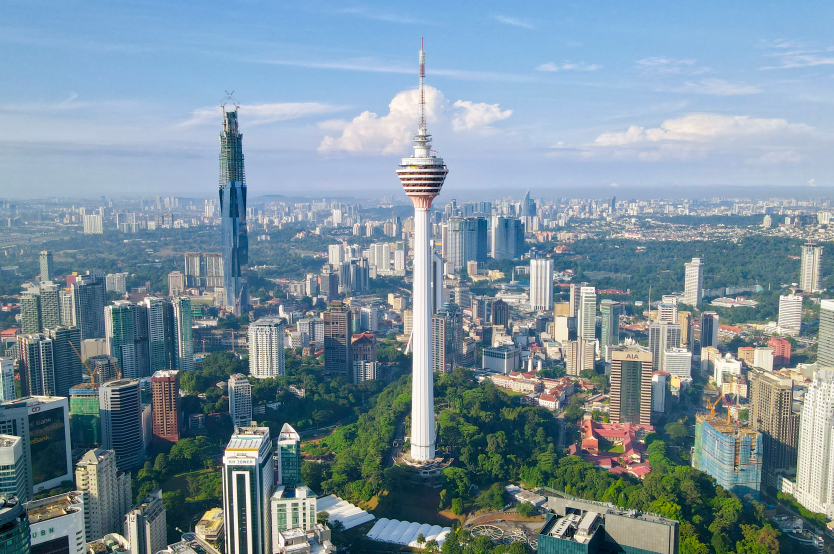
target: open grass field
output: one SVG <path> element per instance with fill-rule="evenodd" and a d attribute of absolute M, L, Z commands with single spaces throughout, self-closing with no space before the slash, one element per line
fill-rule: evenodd
<path fill-rule="evenodd" d="M 389 492 L 380 497 L 376 497 L 369 503 L 370 511 L 378 518 L 385 517 L 389 519 L 394 519 L 445 526 L 449 526 L 456 520 L 463 523 L 463 516 L 456 516 L 449 510 L 438 511 L 440 499 L 439 490 L 428 487 L 419 487 L 409 492 Z"/>

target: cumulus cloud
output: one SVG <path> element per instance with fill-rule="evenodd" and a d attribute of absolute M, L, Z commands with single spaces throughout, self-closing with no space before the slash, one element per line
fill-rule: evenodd
<path fill-rule="evenodd" d="M 301 118 L 309 116 L 335 112 L 344 109 L 343 107 L 313 102 L 306 103 L 272 103 L 240 105 L 240 116 L 247 119 L 246 123 L 251 126 Z M 191 118 L 178 124 L 181 127 L 185 127 L 210 123 L 216 125 L 220 119 L 222 107 L 218 106 L 195 109 L 192 113 Z"/>
<path fill-rule="evenodd" d="M 341 136 L 325 136 L 318 148 L 319 153 L 337 152 L 341 151 L 353 153 L 385 154 L 396 154 L 406 152 L 411 144 L 413 134 L 417 125 L 419 114 L 419 90 L 413 89 L 398 93 L 389 104 L 389 113 L 382 116 L 369 111 L 363 112 L 351 121 L 331 120 L 320 123 L 320 127 L 329 130 L 341 131 Z M 457 132 L 492 130 L 491 124 L 510 117 L 513 110 L 501 110 L 498 104 L 477 103 L 470 101 L 458 100 L 450 107 L 442 92 L 433 87 L 427 86 L 425 90 L 426 94 L 426 116 L 429 123 L 449 124 L 448 112 L 454 112 L 451 121 L 452 129 Z"/>
<path fill-rule="evenodd" d="M 458 111 L 453 119 L 452 123 L 454 131 L 460 131 L 486 127 L 497 121 L 503 120 L 509 118 L 512 114 L 512 110 L 501 110 L 498 104 L 474 103 L 470 101 L 457 100 L 453 105 Z"/>
<path fill-rule="evenodd" d="M 757 86 L 740 83 L 734 83 L 721 79 L 703 79 L 696 82 L 687 81 L 683 86 L 673 90 L 677 92 L 688 92 L 707 95 L 718 96 L 732 96 L 756 94 L 761 93 L 762 89 Z"/>
<path fill-rule="evenodd" d="M 587 64 L 583 62 L 575 63 L 567 61 L 561 64 L 557 64 L 552 62 L 548 62 L 540 65 L 535 68 L 538 71 L 547 72 L 570 71 L 594 71 L 599 69 L 603 66 L 596 64 Z"/>
<path fill-rule="evenodd" d="M 754 118 L 747 116 L 729 116 L 718 114 L 701 113 L 688 115 L 675 119 L 666 120 L 657 128 L 646 128 L 638 126 L 631 126 L 625 131 L 604 133 L 596 137 L 595 144 L 601 146 L 621 146 L 640 143 L 665 141 L 686 142 L 704 142 L 719 139 L 789 132 L 810 132 L 812 128 L 803 124 L 791 124 L 783 119 L 772 119 Z"/>
<path fill-rule="evenodd" d="M 362 152 L 380 154 L 393 154 L 403 152 L 410 143 L 419 115 L 419 90 L 413 89 L 398 93 L 389 104 L 389 113 L 381 117 L 371 111 L 365 111 L 344 126 L 341 137 L 326 136 L 317 149 L 322 153 L 340 151 L 357 153 Z M 439 113 L 444 110 L 446 101 L 442 93 L 434 87 L 425 86 L 426 116 L 429 122 L 436 121 Z"/>

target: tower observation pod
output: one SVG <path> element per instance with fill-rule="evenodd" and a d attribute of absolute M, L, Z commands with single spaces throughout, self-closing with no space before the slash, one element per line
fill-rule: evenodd
<path fill-rule="evenodd" d="M 421 49 L 419 53 L 420 74 L 419 83 L 419 128 L 413 139 L 414 154 L 401 160 L 397 173 L 407 196 L 412 200 L 415 209 L 413 285 L 413 327 L 412 344 L 413 360 L 412 391 L 411 444 L 410 457 L 412 462 L 431 462 L 435 457 L 434 407 L 432 361 L 430 286 L 432 265 L 430 212 L 433 199 L 438 195 L 444 183 L 448 171 L 443 159 L 433 154 L 431 148 L 431 136 L 427 133 L 426 124 L 424 79 L 425 75 L 425 55 L 421 38 Z"/>

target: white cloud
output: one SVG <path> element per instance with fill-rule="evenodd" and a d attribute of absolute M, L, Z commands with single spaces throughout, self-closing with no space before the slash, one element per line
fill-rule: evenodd
<path fill-rule="evenodd" d="M 557 64 L 552 62 L 548 62 L 534 68 L 538 71 L 547 72 L 570 71 L 594 71 L 601 68 L 601 65 L 593 64 L 587 64 L 583 62 L 575 63 L 567 61 L 561 64 Z"/>
<path fill-rule="evenodd" d="M 518 18 L 505 16 L 501 15 L 498 15 L 493 18 L 498 22 L 513 26 L 520 27 L 528 29 L 533 29 L 534 25 L 524 20 Z"/>
<path fill-rule="evenodd" d="M 411 137 L 417 126 L 419 115 L 419 89 L 413 89 L 398 93 L 389 104 L 389 113 L 381 117 L 371 111 L 365 111 L 344 126 L 341 137 L 325 136 L 318 148 L 320 153 L 343 151 L 355 153 L 392 154 L 403 152 L 410 143 Z M 434 87 L 428 86 L 425 88 L 426 116 L 429 122 L 436 121 L 439 113 L 444 110 L 446 101 L 442 93 Z"/>
<path fill-rule="evenodd" d="M 775 52 L 769 55 L 777 61 L 776 65 L 762 67 L 763 70 L 811 67 L 827 65 L 834 65 L 834 48 L 830 47 L 825 50 L 803 49 L 798 49 Z"/>
<path fill-rule="evenodd" d="M 306 103 L 268 103 L 262 104 L 240 105 L 240 117 L 246 119 L 247 125 L 257 125 L 301 118 L 313 115 L 318 115 L 342 110 L 342 107 L 314 102 Z M 216 125 L 220 122 L 221 106 L 199 108 L 193 111 L 191 118 L 178 124 L 181 127 L 185 127 L 210 123 Z"/>
<path fill-rule="evenodd" d="M 452 122 L 453 129 L 457 131 L 470 130 L 478 128 L 485 128 L 495 122 L 509 118 L 513 114 L 512 110 L 501 110 L 498 104 L 474 103 L 470 101 L 457 100 L 452 106 L 459 109 Z"/>
<path fill-rule="evenodd" d="M 319 153 L 337 152 L 341 151 L 355 153 L 378 154 L 397 154 L 406 152 L 411 144 L 413 134 L 417 127 L 419 114 L 419 90 L 413 89 L 398 93 L 389 104 L 389 113 L 382 116 L 367 110 L 350 121 L 332 120 L 319 123 L 319 127 L 329 130 L 341 131 L 341 136 L 325 136 L 318 148 Z M 498 104 L 477 103 L 471 101 L 457 100 L 450 108 L 455 111 L 450 121 L 448 113 L 450 107 L 442 92 L 433 87 L 427 86 L 425 90 L 426 94 L 426 116 L 429 124 L 450 125 L 455 132 L 478 131 L 495 131 L 490 125 L 511 116 L 513 110 L 501 110 Z"/>
<path fill-rule="evenodd" d="M 718 114 L 701 113 L 703 114 L 692 114 L 675 119 L 666 120 L 657 128 L 646 129 L 639 126 L 630 126 L 626 131 L 603 133 L 596 138 L 595 144 L 601 146 L 621 146 L 639 143 L 667 141 L 686 142 L 704 142 L 720 139 L 790 132 L 810 132 L 812 128 L 803 124 L 791 124 L 783 119 L 772 119 L 752 118 L 748 116 L 729 116 Z"/>
<path fill-rule="evenodd" d="M 757 94 L 763 92 L 758 86 L 739 83 L 734 83 L 721 79 L 703 79 L 697 82 L 688 81 L 682 86 L 674 90 L 677 92 L 688 92 L 707 95 L 718 96 L 731 96 Z"/>
<path fill-rule="evenodd" d="M 798 163 L 806 157 L 792 150 L 788 149 L 789 150 L 778 150 L 770 151 L 758 157 L 749 158 L 745 163 L 752 165 L 776 165 L 786 163 Z"/>
<path fill-rule="evenodd" d="M 648 72 L 664 74 L 679 74 L 696 75 L 710 72 L 711 68 L 696 65 L 697 60 L 693 59 L 676 59 L 664 57 L 651 57 L 635 61 L 637 68 L 643 71 Z"/>

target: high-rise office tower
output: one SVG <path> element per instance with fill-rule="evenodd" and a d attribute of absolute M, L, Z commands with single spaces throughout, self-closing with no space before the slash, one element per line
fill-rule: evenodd
<path fill-rule="evenodd" d="M 238 129 L 238 115 L 237 108 L 227 112 L 224 104 L 223 117 L 223 128 L 221 136 L 219 195 L 220 200 L 223 266 L 224 305 L 238 316 L 249 308 L 249 300 L 245 272 L 248 261 L 248 240 L 246 218 L 247 189 L 245 180 L 244 159 L 242 148 L 242 135 Z"/>
<path fill-rule="evenodd" d="M 165 369 L 173 369 L 175 365 L 175 338 L 173 305 L 162 298 L 146 297 L 143 302 L 144 306 L 147 311 L 148 325 L 148 340 L 150 373 Z"/>
<path fill-rule="evenodd" d="M 799 424 L 796 482 L 794 489 L 794 496 L 801 505 L 813 512 L 825 514 L 828 519 L 834 518 L 834 466 L 831 462 L 834 458 L 834 370 L 829 366 L 818 369 L 815 373 L 806 393 Z"/>
<path fill-rule="evenodd" d="M 0 542 L 3 546 L 3 554 L 31 554 L 31 535 L 28 516 L 23 506 L 23 501 L 13 496 L 1 496 L 0 501 Z"/>
<path fill-rule="evenodd" d="M 279 545 L 281 540 L 281 534 L 293 530 L 299 530 L 306 532 L 313 530 L 316 526 L 317 497 L 315 493 L 302 482 L 292 485 L 279 485 L 270 499 L 271 513 L 271 540 L 273 545 Z"/>
<path fill-rule="evenodd" d="M 463 337 L 463 324 L 462 313 L 458 305 L 446 302 L 442 309 L 432 316 L 432 337 L 433 371 L 442 374 L 451 373 L 461 362 L 461 352 Z"/>
<path fill-rule="evenodd" d="M 572 318 L 578 317 L 580 294 L 581 288 L 588 285 L 587 281 L 581 283 L 575 283 L 570 285 L 569 312 L 567 315 Z"/>
<path fill-rule="evenodd" d="M 692 353 L 688 349 L 677 347 L 667 347 L 659 352 L 663 371 L 671 375 L 686 381 L 691 380 Z"/>
<path fill-rule="evenodd" d="M 530 259 L 530 288 L 529 292 L 531 309 L 535 311 L 548 311 L 552 309 L 553 303 L 553 277 L 554 273 L 553 264 L 553 260 L 549 258 L 543 259 Z"/>
<path fill-rule="evenodd" d="M 143 306 L 134 304 L 128 301 L 117 301 L 105 308 L 105 315 L 107 351 L 116 361 L 117 366 L 125 378 L 141 378 L 149 375 L 148 315 L 147 309 Z"/>
<path fill-rule="evenodd" d="M 657 314 L 657 321 L 666 321 L 672 323 L 678 323 L 677 297 L 664 297 L 662 302 L 658 305 Z"/>
<path fill-rule="evenodd" d="M 465 219 L 460 217 L 453 217 L 448 220 L 443 245 L 446 260 L 451 263 L 454 271 L 458 272 L 464 267 L 469 257 L 474 257 L 472 252 L 466 252 L 467 241 L 466 238 L 467 231 Z"/>
<path fill-rule="evenodd" d="M 591 341 L 595 340 L 596 318 L 596 292 L 595 287 L 587 286 L 580 287 L 577 315 L 577 338 Z"/>
<path fill-rule="evenodd" d="M 37 333 L 60 326 L 62 321 L 61 310 L 61 290 L 58 285 L 50 281 L 44 281 L 36 285 L 26 284 L 21 294 L 20 304 L 21 310 L 21 332 L 25 334 Z"/>
<path fill-rule="evenodd" d="M 651 352 L 637 347 L 612 349 L 610 408 L 610 420 L 614 423 L 631 423 L 645 425 L 651 425 L 651 409 L 652 375 L 653 365 Z"/>
<path fill-rule="evenodd" d="M 575 376 L 580 376 L 582 371 L 594 369 L 595 361 L 595 349 L 594 342 L 583 339 L 572 341 L 567 341 L 563 345 L 566 371 L 568 375 Z"/>
<path fill-rule="evenodd" d="M 301 481 L 301 440 L 300 436 L 294 428 L 286 422 L 282 427 L 278 437 L 277 444 L 279 451 L 277 456 L 280 461 L 278 482 L 283 485 L 292 486 Z"/>
<path fill-rule="evenodd" d="M 605 299 L 600 302 L 601 325 L 600 350 L 602 357 L 606 360 L 610 360 L 609 352 L 610 348 L 618 346 L 620 341 L 620 332 L 619 327 L 622 310 L 622 305 L 616 301 Z"/>
<path fill-rule="evenodd" d="M 516 218 L 497 216 L 493 217 L 492 232 L 492 256 L 495 260 L 508 259 L 514 259 L 518 258 L 524 254 L 525 241 L 524 240 L 524 228 L 521 220 Z"/>
<path fill-rule="evenodd" d="M 821 260 L 823 251 L 823 247 L 810 243 L 801 246 L 801 255 L 800 278 L 799 285 L 801 290 L 805 292 L 816 292 L 821 290 Z"/>
<path fill-rule="evenodd" d="M 509 323 L 509 306 L 505 301 L 498 299 L 492 303 L 492 308 L 491 321 L 492 325 L 498 325 L 507 327 Z"/>
<path fill-rule="evenodd" d="M 351 310 L 340 302 L 333 302 L 323 314 L 322 319 L 324 323 L 324 377 L 329 378 L 341 377 L 350 383 L 351 377 L 351 360 L 352 316 Z"/>
<path fill-rule="evenodd" d="M 253 412 L 252 413 L 251 384 L 246 376 L 242 374 L 233 374 L 228 381 L 228 388 L 230 416 L 233 424 L 233 428 L 249 426 L 252 422 Z"/>
<path fill-rule="evenodd" d="M 472 261 L 482 263 L 486 262 L 487 230 L 487 223 L 485 219 L 472 217 L 465 218 L 457 217 L 451 217 L 447 224 L 446 240 L 448 244 L 443 244 L 446 251 L 446 259 L 453 264 L 455 273 L 466 266 L 467 262 Z"/>
<path fill-rule="evenodd" d="M 685 304 L 696 307 L 701 303 L 703 284 L 703 263 L 701 258 L 693 258 L 691 262 L 685 264 L 685 286 L 682 300 Z"/>
<path fill-rule="evenodd" d="M 271 542 L 270 499 L 273 491 L 274 479 L 274 467 L 272 445 L 268 427 L 242 427 L 235 430 L 225 450 L 223 460 L 223 505 L 225 525 L 225 554 L 268 554 L 272 553 Z"/>
<path fill-rule="evenodd" d="M 167 518 L 166 509 L 162 500 L 162 490 L 158 489 L 152 492 L 140 501 L 124 516 L 124 531 L 123 535 L 131 545 L 130 554 L 155 554 L 166 549 L 167 543 Z"/>
<path fill-rule="evenodd" d="M 23 450 L 23 466 L 26 472 L 27 492 L 26 501 L 35 495 L 60 485 L 65 481 L 72 479 L 72 465 L 67 398 L 40 396 L 30 396 L 0 404 L 0 433 L 21 437 Z"/>
<path fill-rule="evenodd" d="M 677 322 L 681 327 L 681 342 L 680 346 L 692 350 L 692 314 L 688 311 L 679 311 Z"/>
<path fill-rule="evenodd" d="M 169 296 L 174 297 L 181 295 L 186 287 L 186 276 L 181 272 L 175 271 L 168 274 L 168 280 Z"/>
<path fill-rule="evenodd" d="M 188 297 L 176 297 L 171 300 L 173 311 L 174 335 L 175 369 L 185 371 L 192 371 L 194 368 L 194 351 L 193 346 L 192 323 L 191 302 Z"/>
<path fill-rule="evenodd" d="M 780 296 L 778 316 L 778 328 L 780 334 L 787 335 L 798 335 L 801 329 L 802 319 L 802 310 L 803 300 L 802 296 L 792 294 L 788 295 Z"/>
<path fill-rule="evenodd" d="M 700 329 L 700 345 L 702 349 L 706 347 L 718 347 L 719 341 L 719 337 L 718 333 L 719 329 L 719 315 L 714 312 L 704 312 L 701 314 Z"/>
<path fill-rule="evenodd" d="M 72 294 L 64 289 L 59 289 L 58 293 L 59 299 L 59 307 L 61 326 L 74 326 L 73 317 L 73 311 Z"/>
<path fill-rule="evenodd" d="M 433 199 L 440 193 L 448 171 L 442 159 L 435 155 L 431 147 L 431 137 L 426 130 L 424 89 L 423 85 L 425 56 L 421 43 L 420 58 L 420 86 L 419 127 L 414 139 L 414 153 L 411 157 L 403 158 L 397 172 L 406 194 L 412 201 L 415 209 L 414 230 L 413 321 L 412 347 L 413 355 L 411 437 L 411 459 L 420 462 L 433 460 L 435 452 L 433 377 L 432 371 L 431 316 L 433 309 L 431 304 L 430 285 L 432 278 L 432 260 L 430 211 Z"/>
<path fill-rule="evenodd" d="M 73 314 L 73 324 L 81 329 L 82 339 L 105 337 L 104 311 L 105 301 L 105 287 L 103 282 L 90 275 L 78 276 L 71 286 Z"/>
<path fill-rule="evenodd" d="M 123 272 L 111 274 L 105 274 L 105 292 L 114 292 L 120 294 L 124 294 L 126 291 L 126 279 L 129 273 Z"/>
<path fill-rule="evenodd" d="M 54 396 L 56 391 L 53 341 L 42 334 L 18 335 L 18 346 L 20 358 L 21 392 L 23 396 Z"/>
<path fill-rule="evenodd" d="M 40 251 L 39 261 L 40 277 L 40 281 L 49 281 L 53 275 L 53 253 L 49 250 Z"/>
<path fill-rule="evenodd" d="M 176 443 L 180 437 L 180 424 L 181 420 L 179 386 L 179 370 L 161 370 L 154 373 L 151 379 L 152 402 L 153 436 L 155 441 L 163 443 Z"/>
<path fill-rule="evenodd" d="M 0 357 L 0 402 L 10 401 L 16 398 L 15 376 L 14 367 L 15 363 L 13 358 L 5 357 Z"/>
<path fill-rule="evenodd" d="M 754 429 L 762 433 L 764 444 L 763 472 L 765 484 L 776 489 L 778 472 L 795 468 L 797 459 L 797 447 L 799 428 L 799 413 L 793 410 L 793 379 L 772 372 L 753 368 L 748 373 L 750 408 L 749 420 Z"/>
<path fill-rule="evenodd" d="M 101 417 L 102 441 L 103 448 L 115 451 L 118 467 L 123 470 L 130 470 L 142 464 L 144 460 L 144 448 L 141 413 L 140 385 L 138 380 L 132 379 L 120 379 L 101 384 L 99 388 L 99 401 Z"/>
<path fill-rule="evenodd" d="M 429 287 L 430 293 L 429 303 L 433 313 L 440 309 L 445 301 L 444 298 L 443 271 L 443 261 L 440 255 L 433 251 L 430 256 L 431 262 L 431 267 L 429 275 L 430 283 Z"/>
<path fill-rule="evenodd" d="M 473 260 L 480 264 L 486 263 L 489 250 L 489 220 L 483 217 L 472 217 L 467 219 L 473 234 L 473 238 L 475 242 L 474 250 L 475 254 Z"/>
<path fill-rule="evenodd" d="M 652 358 L 655 370 L 669 371 L 663 367 L 663 351 L 678 348 L 681 340 L 681 328 L 679 324 L 665 321 L 658 321 L 650 323 L 649 330 L 649 349 L 652 354 Z"/>
<path fill-rule="evenodd" d="M 834 367 L 834 300 L 828 299 L 821 299 L 820 306 L 817 360 L 817 364 L 821 367 Z"/>
<path fill-rule="evenodd" d="M 0 495 L 13 496 L 17 498 L 28 498 L 28 491 L 27 472 L 24 466 L 23 449 L 23 440 L 18 436 L 2 434 L 0 438 Z"/>
<path fill-rule="evenodd" d="M 259 379 L 274 378 L 285 374 L 284 323 L 284 319 L 276 317 L 264 317 L 251 324 L 248 330 L 249 356 L 249 368 L 251 376 Z"/>
<path fill-rule="evenodd" d="M 68 397 L 70 387 L 82 382 L 82 362 L 80 358 L 81 346 L 81 335 L 79 327 L 56 327 L 47 330 L 46 335 L 52 342 L 55 387 L 54 396 Z"/>
<path fill-rule="evenodd" d="M 114 451 L 98 448 L 87 451 L 75 465 L 75 489 L 83 493 L 85 518 L 85 533 L 88 542 L 100 539 L 109 533 L 123 533 L 125 515 L 130 511 L 132 504 L 131 474 L 118 470 Z"/>

